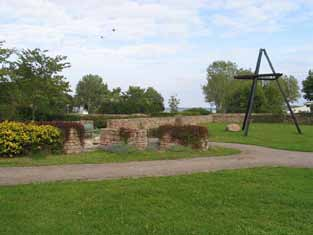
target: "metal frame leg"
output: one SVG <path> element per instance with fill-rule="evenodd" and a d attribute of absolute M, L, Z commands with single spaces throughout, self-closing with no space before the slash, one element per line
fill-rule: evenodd
<path fill-rule="evenodd" d="M 246 109 L 245 115 L 242 127 L 242 130 L 246 129 L 245 128 L 248 115 L 250 105 L 251 101 L 251 98 L 253 90 L 253 83 L 252 83 L 249 95 L 248 105 Z"/>
<path fill-rule="evenodd" d="M 250 123 L 251 115 L 254 103 L 254 99 L 256 91 L 257 83 L 257 78 L 253 80 L 253 82 L 251 90 L 252 92 L 251 91 L 250 101 L 247 114 L 245 115 L 247 116 L 244 124 L 245 128 L 244 129 L 244 135 L 247 136 L 248 134 L 249 127 Z"/>
<path fill-rule="evenodd" d="M 243 125 L 244 135 L 246 136 L 248 135 L 249 127 L 251 116 L 252 111 L 254 103 L 254 99 L 256 91 L 257 83 L 257 79 L 256 77 L 253 81 L 251 88 L 250 95 L 248 103 L 248 107 L 246 112 L 244 121 Z M 255 73 L 256 75 L 259 74 L 259 70 L 260 68 L 262 55 L 263 49 L 260 49 L 256 66 Z"/>
<path fill-rule="evenodd" d="M 279 89 L 284 99 L 285 103 L 286 103 L 293 120 L 294 123 L 299 134 L 302 134 L 302 132 L 295 116 L 292 110 L 288 100 L 277 78 L 276 82 Z M 273 73 L 275 73 L 275 70 L 273 66 L 265 49 L 263 49 L 265 56 Z"/>

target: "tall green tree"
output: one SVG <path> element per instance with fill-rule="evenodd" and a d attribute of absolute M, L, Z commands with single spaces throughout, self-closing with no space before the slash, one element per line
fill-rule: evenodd
<path fill-rule="evenodd" d="M 145 89 L 137 86 L 129 86 L 128 90 L 124 93 L 123 92 L 124 111 L 124 112 L 128 114 L 133 113 L 145 113 L 145 101 L 144 97 L 145 93 Z"/>
<path fill-rule="evenodd" d="M 144 96 L 145 102 L 145 113 L 155 113 L 164 111 L 164 99 L 161 94 L 151 87 L 148 87 L 145 92 Z"/>
<path fill-rule="evenodd" d="M 251 81 L 241 81 L 241 84 L 232 91 L 230 95 L 227 99 L 226 108 L 226 112 L 231 113 L 242 113 L 246 112 L 249 97 L 252 83 Z M 258 113 L 266 112 L 266 96 L 263 88 L 259 85 L 256 90 L 254 101 L 254 103 L 253 112 Z"/>
<path fill-rule="evenodd" d="M 11 82 L 10 77 L 12 63 L 9 59 L 14 52 L 14 50 L 13 49 L 5 48 L 4 46 L 4 42 L 0 40 L 0 120 L 3 119 L 12 119 L 13 116 L 14 118 L 15 113 L 15 109 L 16 105 L 14 101 L 15 101 L 16 93 L 16 89 L 15 85 Z"/>
<path fill-rule="evenodd" d="M 66 62 L 67 57 L 59 55 L 52 57 L 48 55 L 46 50 L 41 50 L 37 48 L 33 50 L 27 49 L 17 53 L 17 61 L 14 62 L 14 67 L 11 79 L 18 89 L 18 93 L 16 97 L 18 101 L 19 108 L 30 109 L 32 120 L 35 120 L 38 114 L 47 114 L 64 113 L 68 102 L 69 83 L 67 82 L 65 77 L 61 74 L 63 70 L 70 67 L 70 63 Z"/>
<path fill-rule="evenodd" d="M 81 80 L 78 82 L 76 89 L 76 96 L 75 94 L 76 103 L 85 107 L 88 111 L 88 113 L 96 113 L 99 109 L 104 100 L 108 98 L 109 92 L 108 85 L 103 83 L 103 78 L 98 75 L 89 74 L 84 76 L 83 76 Z"/>
<path fill-rule="evenodd" d="M 251 86 L 251 81 L 240 81 L 232 79 L 234 76 L 240 74 L 251 74 L 251 71 L 242 68 L 238 68 L 236 64 L 232 62 L 216 61 L 209 66 L 207 70 L 207 84 L 202 88 L 207 102 L 214 102 L 218 112 L 245 112 L 247 107 Z M 255 112 L 264 112 L 279 113 L 284 112 L 286 108 L 284 100 L 275 81 L 270 81 L 268 82 L 258 82 L 253 110 Z M 283 76 L 280 80 L 281 86 L 290 102 L 296 101 L 300 95 L 297 80 L 292 76 Z"/>
<path fill-rule="evenodd" d="M 5 48 L 4 45 L 4 41 L 0 41 L 0 82 L 8 81 L 9 80 L 10 68 L 11 63 L 9 60 L 10 56 L 14 53 L 14 50 L 13 49 Z"/>
<path fill-rule="evenodd" d="M 104 99 L 100 106 L 99 111 L 99 113 L 110 114 L 118 114 L 123 113 L 122 100 L 122 91 L 120 87 L 116 88 L 113 89 L 113 90 L 109 92 L 109 94 L 108 98 Z"/>
<path fill-rule="evenodd" d="M 304 94 L 303 98 L 304 97 L 307 100 L 312 101 L 313 99 L 313 71 L 311 70 L 309 70 L 308 75 L 305 80 L 303 80 L 302 84 L 303 88 L 302 91 Z"/>
<path fill-rule="evenodd" d="M 287 107 L 284 99 L 275 81 L 269 81 L 271 82 L 266 82 L 263 86 L 263 88 L 266 100 L 264 113 L 265 112 L 272 113 L 281 113 L 286 111 Z M 279 79 L 279 81 L 281 85 L 281 87 L 287 98 L 290 103 L 297 101 L 300 96 L 299 88 L 297 80 L 294 76 L 289 76 L 285 75 Z"/>
<path fill-rule="evenodd" d="M 238 81 L 234 81 L 233 77 L 238 74 L 251 73 L 251 71 L 242 69 L 238 67 L 235 63 L 228 61 L 214 61 L 207 69 L 207 84 L 202 87 L 206 102 L 214 102 L 216 106 L 217 112 L 226 112 L 227 108 L 228 100 L 234 89 L 234 88 L 239 86 Z"/>
<path fill-rule="evenodd" d="M 286 105 L 282 95 L 275 81 L 268 81 L 263 83 L 262 82 L 258 82 L 254 100 L 253 112 L 258 113 L 283 113 L 286 109 Z M 240 81 L 240 86 L 234 86 L 231 94 L 227 100 L 227 112 L 245 112 L 247 107 L 250 93 L 251 85 L 251 81 Z M 296 79 L 292 76 L 283 76 L 280 80 L 281 87 L 286 95 L 289 102 L 293 102 L 297 100 L 300 96 L 298 84 Z"/>
<path fill-rule="evenodd" d="M 292 103 L 296 101 L 300 98 L 301 94 L 300 95 L 300 90 L 297 79 L 294 76 L 290 75 L 285 75 L 280 78 L 280 82 L 288 100 L 288 101 Z"/>
<path fill-rule="evenodd" d="M 122 92 L 120 88 L 113 89 L 109 94 L 109 98 L 104 100 L 101 106 L 100 113 L 119 114 L 147 113 L 145 114 L 159 112 L 164 110 L 164 103 L 163 105 L 164 100 L 161 94 L 157 92 L 154 88 L 150 87 L 146 89 L 136 86 L 130 86 L 126 92 Z"/>

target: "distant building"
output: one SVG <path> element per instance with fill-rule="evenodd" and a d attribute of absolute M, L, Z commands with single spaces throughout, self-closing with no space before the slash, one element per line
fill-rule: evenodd
<path fill-rule="evenodd" d="M 309 102 L 304 103 L 304 105 L 300 106 L 296 106 L 292 107 L 293 112 L 296 113 L 307 113 L 311 112 L 311 105 L 313 105 L 313 101 L 309 101 Z"/>
<path fill-rule="evenodd" d="M 85 108 L 84 110 L 84 107 L 80 106 L 79 107 L 75 106 L 77 107 L 73 107 L 73 111 L 74 113 L 83 114 L 88 114 L 88 112 Z"/>

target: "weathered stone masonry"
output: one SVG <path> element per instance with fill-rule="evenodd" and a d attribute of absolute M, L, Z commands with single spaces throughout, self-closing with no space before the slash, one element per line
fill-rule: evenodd
<path fill-rule="evenodd" d="M 80 153 L 83 151 L 83 147 L 81 143 L 76 129 L 72 128 L 69 131 L 69 135 L 67 140 L 65 142 L 63 147 L 64 153 L 69 154 L 73 154 Z"/>
<path fill-rule="evenodd" d="M 133 146 L 138 149 L 142 150 L 146 148 L 148 144 L 147 130 L 145 129 L 129 129 L 130 135 L 130 136 L 127 142 L 129 145 Z M 100 144 L 104 147 L 108 147 L 113 145 L 116 144 L 122 144 L 123 142 L 124 141 L 120 138 L 119 129 L 111 128 L 106 128 L 101 130 Z"/>
<path fill-rule="evenodd" d="M 194 116 L 168 117 L 148 118 L 124 119 L 112 119 L 107 122 L 107 128 L 115 128 L 117 129 L 122 127 L 129 128 L 137 128 L 148 129 L 157 128 L 160 126 L 168 124 L 173 125 L 175 124 L 178 118 L 179 118 L 182 125 L 195 125 L 203 123 L 211 123 L 215 122 L 219 123 L 226 122 L 232 122 L 237 123 L 242 122 L 243 118 L 244 118 L 244 114 L 210 114 L 212 115 Z"/>
<path fill-rule="evenodd" d="M 154 118 L 147 118 L 125 119 L 113 119 L 108 121 L 107 124 L 108 128 L 119 128 L 123 127 L 128 128 L 138 128 L 147 129 L 158 128 L 159 126 L 168 124 L 173 125 L 175 124 L 177 117 L 158 117 Z M 232 114 L 215 114 L 199 116 L 185 116 L 179 117 L 183 125 L 195 125 L 203 123 L 242 123 L 244 118 L 245 114 L 241 113 L 236 113 Z M 313 125 L 313 116 L 296 115 L 299 123 L 302 124 Z M 268 119 L 271 119 L 272 114 L 252 114 L 252 120 L 257 122 L 260 118 L 257 117 L 268 117 Z M 288 123 L 292 123 L 292 120 L 289 114 L 282 117 L 282 120 L 279 119 L 278 122 Z"/>

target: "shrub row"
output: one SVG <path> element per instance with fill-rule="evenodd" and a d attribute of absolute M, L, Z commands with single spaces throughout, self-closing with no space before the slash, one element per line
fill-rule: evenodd
<path fill-rule="evenodd" d="M 207 140 L 209 136 L 208 130 L 206 127 L 194 125 L 164 125 L 159 127 L 156 134 L 159 138 L 163 138 L 164 136 L 169 135 L 172 139 L 177 141 L 182 145 L 186 146 L 190 146 L 193 148 L 201 148 L 203 141 Z"/>
<path fill-rule="evenodd" d="M 40 115 L 40 113 L 37 117 L 37 121 L 79 121 L 81 120 L 81 116 L 77 114 L 50 114 Z"/>
<path fill-rule="evenodd" d="M 153 113 L 152 112 L 151 117 L 172 117 L 180 115 L 185 116 L 194 116 L 207 115 L 211 114 L 211 112 L 203 108 L 189 108 L 191 109 L 186 109 L 186 110 L 175 113 L 161 112 L 157 113 Z"/>
<path fill-rule="evenodd" d="M 4 156 L 11 157 L 19 155 L 26 154 L 33 152 L 42 151 L 56 152 L 62 150 L 62 135 L 61 131 L 57 128 L 50 125 L 39 126 L 33 123 L 11 122 L 5 121 L 0 123 L 0 156 Z"/>
<path fill-rule="evenodd" d="M 207 115 L 211 114 L 211 112 L 203 108 L 192 108 L 185 110 L 179 113 L 182 115 L 191 116 Z"/>

